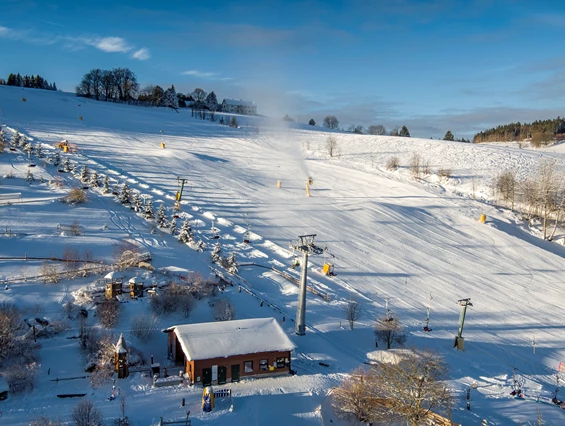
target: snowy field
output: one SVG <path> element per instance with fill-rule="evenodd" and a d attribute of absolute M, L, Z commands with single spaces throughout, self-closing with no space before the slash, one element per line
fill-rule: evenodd
<path fill-rule="evenodd" d="M 331 300 L 307 293 L 306 336 L 293 335 L 298 287 L 270 270 L 253 265 L 239 267 L 240 278 L 232 278 L 256 295 L 228 286 L 225 292 L 235 306 L 237 319 L 275 316 L 297 347 L 293 360 L 294 376 L 245 380 L 232 386 L 233 411 L 221 406 L 211 414 L 200 412 L 201 387 L 152 388 L 150 380 L 137 372 L 115 384 L 127 398 L 126 414 L 137 425 L 158 424 L 159 418 L 182 419 L 189 408 L 193 424 L 236 425 L 320 425 L 324 420 L 319 407 L 330 388 L 338 385 L 346 373 L 370 360 L 376 348 L 371 323 L 385 314 L 385 302 L 408 331 L 407 347 L 431 348 L 442 354 L 450 367 L 455 404 L 451 419 L 466 425 L 480 424 L 484 418 L 492 425 L 535 423 L 540 412 L 547 424 L 565 425 L 565 410 L 546 404 L 511 398 L 513 368 L 525 381 L 526 395 L 550 397 L 555 389 L 557 368 L 565 358 L 563 300 L 565 252 L 559 232 L 554 242 L 543 241 L 516 213 L 493 205 L 492 181 L 502 170 L 515 169 L 520 177 L 531 176 L 544 159 L 554 159 L 559 168 L 565 169 L 563 146 L 532 150 L 506 144 L 478 145 L 423 139 L 331 133 L 337 142 L 337 154 L 330 158 L 326 146 L 329 133 L 313 127 L 257 117 L 238 117 L 240 129 L 192 118 L 189 110 L 176 111 L 104 103 L 78 98 L 71 94 L 0 86 L 0 119 L 9 138 L 16 129 L 51 156 L 57 149 L 52 145 L 64 138 L 79 147 L 76 153 L 60 154 L 75 167 L 75 173 L 62 173 L 44 159 L 32 158 L 35 168 L 21 148 L 0 155 L 0 257 L 60 257 L 67 248 L 92 251 L 95 258 L 111 263 L 114 245 L 128 238 L 152 254 L 154 268 L 211 274 L 212 224 L 218 229 L 223 253 L 235 252 L 239 263 L 274 267 L 298 278 L 299 271 L 290 269 L 294 257 L 288 243 L 303 234 L 317 234 L 316 242 L 335 256 L 335 278 L 321 275 L 324 256 L 310 256 L 309 283 Z M 84 376 L 84 361 L 76 341 L 77 323 L 71 321 L 71 329 L 50 339 L 41 339 L 41 372 L 36 390 L 0 401 L 0 424 L 24 425 L 41 414 L 67 423 L 76 399 L 57 399 L 57 393 L 86 393 L 100 409 L 109 425 L 121 412 L 117 401 L 107 401 L 112 385 L 92 389 L 87 379 L 52 381 L 57 378 Z M 196 236 L 209 244 L 202 254 L 181 243 L 164 228 L 152 234 L 155 224 L 117 202 L 114 195 L 88 189 L 88 202 L 74 206 L 59 201 L 73 187 L 82 186 L 77 174 L 84 165 L 118 185 L 125 183 L 157 207 L 163 202 L 171 216 L 178 177 L 186 179 L 180 217 L 189 219 Z M 102 274 L 48 285 L 29 278 L 40 274 L 41 261 L 0 260 L 1 300 L 19 305 L 26 315 L 56 319 L 62 316 L 62 305 L 86 287 L 100 287 Z M 130 317 L 150 310 L 147 301 L 133 300 L 123 304 L 119 325 L 113 330 L 149 357 L 166 364 L 166 335 L 160 333 L 147 344 L 130 335 Z M 199 301 L 187 321 L 180 314 L 160 317 L 161 327 L 214 320 L 209 299 Z M 458 299 L 471 298 L 464 329 L 465 352 L 452 349 L 460 311 Z M 364 315 L 351 331 L 342 312 L 347 300 L 361 301 Z M 431 174 L 414 181 L 407 164 L 415 153 L 430 165 Z M 168 277 L 136 268 L 123 271 L 126 279 L 136 276 L 148 283 L 158 284 Z M 392 173 L 384 167 L 391 156 L 398 156 L 401 167 Z M 421 331 L 431 297 L 430 334 Z M 81 224 L 81 236 L 72 236 L 67 230 L 75 220 Z M 465 409 L 465 390 L 473 384 L 470 412 Z M 436 171 L 450 168 L 451 178 L 439 178 Z M 304 187 L 308 177 L 314 178 L 308 198 Z M 30 184 L 24 179 L 29 169 L 36 179 Z M 488 216 L 485 224 L 478 222 L 481 214 Z"/>

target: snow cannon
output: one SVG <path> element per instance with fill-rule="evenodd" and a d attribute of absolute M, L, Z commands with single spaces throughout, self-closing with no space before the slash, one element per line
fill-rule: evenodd
<path fill-rule="evenodd" d="M 480 223 L 485 223 L 487 218 L 485 214 L 481 214 L 479 220 Z"/>
<path fill-rule="evenodd" d="M 310 187 L 309 183 L 307 181 L 305 188 L 306 186 L 306 196 L 309 197 L 310 197 L 310 191 L 309 187 Z"/>
<path fill-rule="evenodd" d="M 165 143 L 163 142 L 160 143 L 160 148 L 164 149 L 165 147 Z"/>
<path fill-rule="evenodd" d="M 279 180 L 277 180 L 277 185 L 276 186 L 279 190 L 281 187 L 281 181 Z"/>

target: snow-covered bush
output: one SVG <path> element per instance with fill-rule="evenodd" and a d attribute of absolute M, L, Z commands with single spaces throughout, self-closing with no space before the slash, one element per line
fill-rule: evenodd
<path fill-rule="evenodd" d="M 39 365 L 35 362 L 24 364 L 15 363 L 8 368 L 4 373 L 4 377 L 8 385 L 10 392 L 14 394 L 24 393 L 24 392 L 33 390 L 35 388 L 39 371 Z"/>
<path fill-rule="evenodd" d="M 103 417 L 101 412 L 94 404 L 91 400 L 87 399 L 81 399 L 73 408 L 71 414 L 71 418 L 75 426 L 103 426 Z"/>
<path fill-rule="evenodd" d="M 184 285 L 174 283 L 169 285 L 161 291 L 155 296 L 150 299 L 150 304 L 154 314 L 158 315 L 180 311 L 181 311 L 187 319 L 194 304 L 194 298 L 191 292 L 191 287 Z"/>
<path fill-rule="evenodd" d="M 218 321 L 227 321 L 235 319 L 235 309 L 229 299 L 222 298 L 215 301 L 214 304 L 214 318 Z"/>
<path fill-rule="evenodd" d="M 146 341 L 151 339 L 159 329 L 159 321 L 157 317 L 153 315 L 143 314 L 132 318 L 131 327 L 131 331 L 132 335 L 143 341 Z"/>
<path fill-rule="evenodd" d="M 87 200 L 86 192 L 83 189 L 79 188 L 72 188 L 69 193 L 65 199 L 65 201 L 71 204 L 78 204 L 86 202 Z"/>

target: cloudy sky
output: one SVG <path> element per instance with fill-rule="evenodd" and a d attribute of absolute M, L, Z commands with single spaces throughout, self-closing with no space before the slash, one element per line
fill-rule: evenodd
<path fill-rule="evenodd" d="M 262 0 L 215 1 L 71 0 L 0 0 L 0 76 L 6 78 L 9 73 L 39 74 L 65 91 L 73 91 L 83 75 L 93 68 L 127 67 L 135 72 L 142 87 L 148 84 L 175 85 L 177 92 L 192 92 L 196 87 L 215 92 L 219 98 L 238 98 L 255 100 L 260 113 L 276 117 L 288 114 L 302 123 L 312 118 L 319 124 L 326 115 L 336 115 L 341 126 L 381 124 L 388 128 L 407 125 L 413 136 L 441 138 L 449 128 L 458 137 L 470 137 L 479 130 L 514 121 L 531 121 L 564 115 L 565 75 L 565 1 L 478 0 L 371 0 L 327 1 Z"/>

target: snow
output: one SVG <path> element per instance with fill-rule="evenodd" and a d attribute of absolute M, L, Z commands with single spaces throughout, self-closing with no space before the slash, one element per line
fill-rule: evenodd
<path fill-rule="evenodd" d="M 291 351 L 296 347 L 278 324 L 275 318 L 256 318 L 252 319 L 179 325 L 173 326 L 164 331 L 169 332 L 173 331 L 176 335 L 188 360 L 202 360 L 263 352 L 284 351 Z"/>
<path fill-rule="evenodd" d="M 17 303 L 26 316 L 68 321 L 71 328 L 52 337 L 39 339 L 41 362 L 37 388 L 25 395 L 12 395 L 0 403 L 0 424 L 25 425 L 41 414 L 68 424 L 75 399 L 57 399 L 59 393 L 87 393 L 110 424 L 119 414 L 119 404 L 107 401 L 112 385 L 93 388 L 87 379 L 51 380 L 87 376 L 78 342 L 78 320 L 62 317 L 62 304 L 71 299 L 88 309 L 88 326 L 98 327 L 90 291 L 103 291 L 105 273 L 47 284 L 33 278 L 41 273 L 42 261 L 24 258 L 61 256 L 67 247 L 111 264 L 114 246 L 128 239 L 151 254 L 154 271 L 132 268 L 120 272 L 128 279 L 135 276 L 153 285 L 166 285 L 194 272 L 211 279 L 210 249 L 218 241 L 225 256 L 234 251 L 240 264 L 239 277 L 223 274 L 235 283 L 218 296 L 231 300 L 239 321 L 273 316 L 296 346 L 291 360 L 296 376 L 254 379 L 225 385 L 233 390 L 234 411 L 200 412 L 202 388 L 185 386 L 153 388 L 151 378 L 138 371 L 115 384 L 128 399 L 127 414 L 135 424 L 157 424 L 160 417 L 181 419 L 190 408 L 193 424 L 242 425 L 249 424 L 320 425 L 325 408 L 317 410 L 331 388 L 356 367 L 388 355 L 376 355 L 372 321 L 385 315 L 385 301 L 409 334 L 406 346 L 432 349 L 442 354 L 450 368 L 449 386 L 455 397 L 452 418 L 462 424 L 479 424 L 483 418 L 496 425 L 537 422 L 538 411 L 548 424 L 565 424 L 565 410 L 545 404 L 511 398 L 513 368 L 523 379 L 526 396 L 552 397 L 559 361 L 565 361 L 563 309 L 564 232 L 559 230 L 553 243 L 540 238 L 539 229 L 524 222 L 518 213 L 496 205 L 491 183 L 502 170 L 515 170 L 520 178 L 535 176 L 538 166 L 548 159 L 565 171 L 565 148 L 562 144 L 535 150 L 513 144 L 469 144 L 423 139 L 348 134 L 258 117 L 238 116 L 239 130 L 190 117 L 190 111 L 137 107 L 80 99 L 71 94 L 0 86 L 0 118 L 9 137 L 14 129 L 43 145 L 46 156 L 56 151 L 52 144 L 66 138 L 78 146 L 77 153 L 59 153 L 79 172 L 83 165 L 109 178 L 110 188 L 127 181 L 132 190 L 156 203 L 164 202 L 170 217 L 179 177 L 187 179 L 180 216 L 190 218 L 196 239 L 208 243 L 208 252 L 199 253 L 108 195 L 95 188 L 87 189 L 88 202 L 74 205 L 58 201 L 81 182 L 71 173 L 61 173 L 44 159 L 33 158 L 37 166 L 29 169 L 27 154 L 19 150 L 0 153 L 0 233 L 0 278 L 0 302 Z M 298 286 L 269 270 L 272 265 L 296 278 L 301 271 L 291 269 L 292 253 L 289 244 L 298 235 L 317 233 L 316 242 L 334 255 L 335 278 L 318 273 L 324 262 L 323 256 L 309 256 L 308 283 L 331 296 L 330 302 L 307 292 L 306 336 L 293 336 Z M 131 334 L 131 318 L 151 312 L 147 298 L 129 301 L 126 295 L 114 335 L 163 365 L 167 362 L 166 334 L 159 333 L 149 341 L 141 341 Z M 159 327 L 213 322 L 212 298 L 199 299 L 187 319 L 181 313 L 159 316 Z M 460 311 L 457 300 L 469 297 L 473 300 L 464 324 L 465 352 L 452 349 Z M 363 303 L 363 315 L 351 331 L 342 310 L 351 298 Z M 431 172 L 414 179 L 408 166 L 415 153 L 428 163 Z M 338 141 L 337 155 L 330 157 L 324 147 L 330 134 Z M 391 156 L 398 156 L 401 168 L 389 172 L 385 164 Z M 81 224 L 81 235 L 71 235 L 66 228 L 76 220 Z M 421 328 L 431 302 L 430 334 Z M 470 412 L 465 409 L 465 392 L 473 383 Z M 209 240 L 213 217 L 220 239 Z M 249 224 L 252 231 L 251 245 L 242 243 Z M 305 183 L 310 175 L 315 179 L 306 198 Z M 451 169 L 451 177 L 439 177 L 438 169 Z M 30 184 L 24 178 L 30 169 L 36 180 Z M 478 222 L 481 214 L 488 216 L 485 224 Z M 167 148 L 159 148 L 162 136 Z"/>
<path fill-rule="evenodd" d="M 123 336 L 121 333 L 118 341 L 116 344 L 116 353 L 121 353 L 119 354 L 126 353 L 127 353 L 127 351 L 125 343 Z"/>

